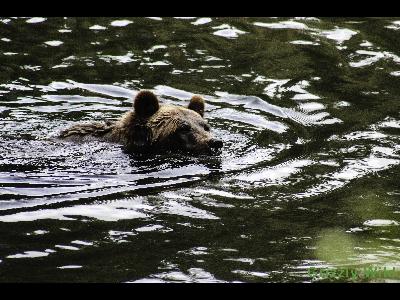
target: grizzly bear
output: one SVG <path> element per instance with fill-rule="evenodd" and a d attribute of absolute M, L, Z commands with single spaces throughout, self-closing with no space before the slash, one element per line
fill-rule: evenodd
<path fill-rule="evenodd" d="M 157 97 L 151 91 L 140 91 L 135 97 L 133 105 L 133 110 L 126 113 L 118 120 L 114 122 L 95 122 L 88 124 L 77 124 L 61 132 L 59 137 L 65 139 L 72 141 L 88 141 L 95 139 L 121 144 L 129 151 L 174 150 L 184 150 L 192 152 L 206 152 L 210 153 L 223 147 L 223 142 L 215 138 L 210 132 L 210 127 L 203 117 L 205 104 L 204 100 L 199 96 L 193 96 L 187 108 L 173 105 L 160 105 Z"/>

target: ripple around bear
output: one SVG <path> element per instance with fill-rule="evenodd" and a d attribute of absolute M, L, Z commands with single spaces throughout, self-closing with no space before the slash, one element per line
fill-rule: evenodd
<path fill-rule="evenodd" d="M 169 150 L 173 150 L 177 149 L 198 152 L 209 152 L 212 150 L 222 148 L 223 142 L 215 138 L 210 132 L 210 128 L 205 119 L 203 118 L 205 102 L 200 96 L 193 96 L 187 108 L 173 105 L 160 105 L 156 96 L 151 91 L 140 91 L 135 98 L 133 104 L 134 110 L 126 113 L 120 119 L 113 123 L 108 122 L 106 123 L 95 122 L 88 124 L 77 124 L 61 132 L 59 137 L 72 141 L 89 141 L 95 139 L 122 144 L 130 151 L 147 151 L 164 149 Z"/>

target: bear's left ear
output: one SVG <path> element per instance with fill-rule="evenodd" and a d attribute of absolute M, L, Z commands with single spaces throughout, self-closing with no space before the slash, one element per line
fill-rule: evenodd
<path fill-rule="evenodd" d="M 199 95 L 194 95 L 191 99 L 189 105 L 188 104 L 188 109 L 192 110 L 198 113 L 203 117 L 204 117 L 205 102 L 202 97 L 198 96 Z"/>
<path fill-rule="evenodd" d="M 139 92 L 136 96 L 134 100 L 134 105 L 133 103 L 135 113 L 138 117 L 143 118 L 148 118 L 158 111 L 159 107 L 159 103 L 157 98 L 155 94 L 150 91 L 149 91 L 144 90 Z"/>

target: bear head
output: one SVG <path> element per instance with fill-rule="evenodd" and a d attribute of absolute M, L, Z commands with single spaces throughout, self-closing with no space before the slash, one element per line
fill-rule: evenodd
<path fill-rule="evenodd" d="M 135 132 L 134 136 L 135 144 L 145 145 L 155 148 L 164 148 L 170 150 L 183 150 L 193 152 L 210 152 L 222 148 L 223 144 L 221 140 L 215 138 L 210 131 L 210 127 L 204 117 L 205 101 L 199 96 L 193 96 L 191 99 L 187 108 L 173 105 L 160 105 L 156 95 L 149 91 L 140 91 L 136 96 L 133 102 L 135 118 Z"/>

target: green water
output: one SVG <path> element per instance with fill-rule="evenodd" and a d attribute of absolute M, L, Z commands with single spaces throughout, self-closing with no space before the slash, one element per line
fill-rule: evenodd
<path fill-rule="evenodd" d="M 147 282 L 239 282 L 398 281 L 400 276 L 400 185 L 400 113 L 400 18 L 51 18 L 3 18 L 0 25 L 0 281 Z M 131 108 L 133 96 L 141 89 L 151 89 L 164 104 L 186 105 L 193 94 L 203 95 L 207 103 L 205 115 L 215 135 L 225 142 L 221 155 L 194 157 L 179 153 L 140 155 L 126 153 L 117 145 L 98 142 L 75 144 L 58 140 L 56 135 L 68 126 L 81 122 L 114 120 Z M 363 270 L 371 268 L 396 270 L 388 275 L 357 276 L 327 276 L 325 270 Z"/>

